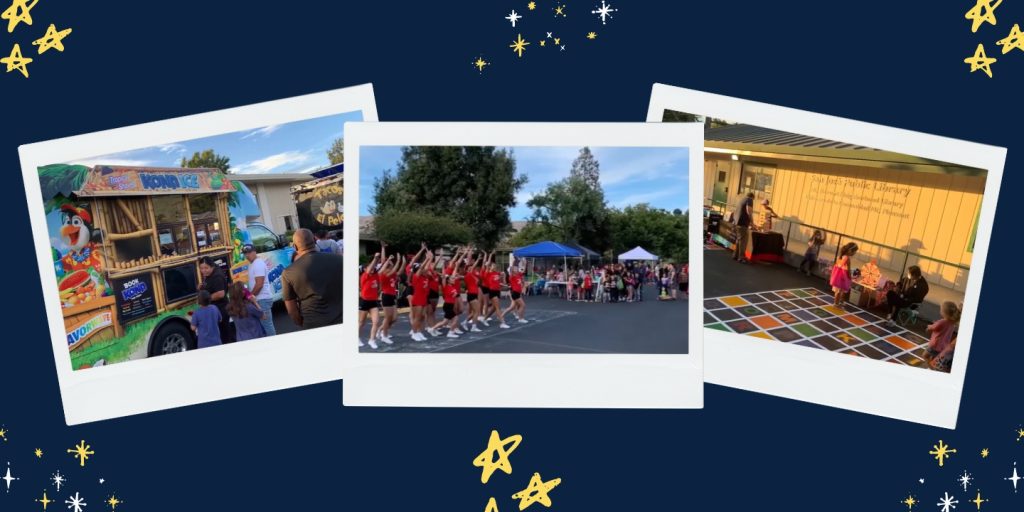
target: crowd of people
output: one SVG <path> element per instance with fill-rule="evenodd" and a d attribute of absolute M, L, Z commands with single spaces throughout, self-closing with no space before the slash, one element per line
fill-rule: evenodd
<path fill-rule="evenodd" d="M 614 303 L 643 301 L 645 286 L 656 286 L 658 291 L 657 300 L 677 300 L 681 294 L 687 298 L 689 277 L 687 264 L 680 265 L 669 263 L 654 265 L 647 263 L 627 262 L 599 265 L 588 269 L 580 268 L 559 268 L 553 266 L 547 269 L 534 268 L 535 274 L 544 276 L 535 283 L 534 291 L 538 293 L 553 293 L 563 282 L 568 301 Z"/>
<path fill-rule="evenodd" d="M 242 247 L 243 255 L 249 263 L 247 282 L 230 282 L 225 273 L 211 257 L 201 257 L 198 263 L 201 277 L 196 300 L 198 308 L 192 314 L 191 324 L 200 348 L 276 335 L 272 309 L 274 300 L 266 262 L 258 257 L 258 251 L 251 245 L 247 244 Z M 332 251 L 322 250 L 310 229 L 298 229 L 293 236 L 294 255 L 291 263 L 282 274 L 282 294 L 285 307 L 291 320 L 302 330 L 340 323 L 342 318 L 342 258 Z"/>

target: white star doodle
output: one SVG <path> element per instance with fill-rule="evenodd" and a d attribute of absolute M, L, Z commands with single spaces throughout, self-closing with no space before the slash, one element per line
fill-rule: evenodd
<path fill-rule="evenodd" d="M 550 38 L 549 39 L 553 37 L 552 32 L 547 32 L 546 38 Z"/>
<path fill-rule="evenodd" d="M 105 479 L 104 478 L 100 478 L 99 481 L 100 484 L 104 484 L 105 483 Z"/>
<path fill-rule="evenodd" d="M 12 481 L 19 480 L 19 478 L 13 477 L 11 472 L 10 463 L 8 462 L 5 476 L 2 478 L 0 480 L 4 480 L 6 485 L 6 492 L 9 493 Z"/>
<path fill-rule="evenodd" d="M 51 480 L 56 486 L 58 493 L 60 490 L 61 485 L 67 482 L 65 478 L 58 470 L 51 478 Z"/>
<path fill-rule="evenodd" d="M 560 45 L 560 51 L 565 51 L 565 45 Z"/>
<path fill-rule="evenodd" d="M 515 10 L 513 9 L 510 14 L 510 15 L 504 18 L 510 21 L 513 28 L 516 26 L 516 22 L 520 19 L 522 18 L 522 16 L 517 14 Z"/>
<path fill-rule="evenodd" d="M 952 509 L 955 509 L 959 501 L 954 498 L 956 497 L 950 496 L 948 492 L 945 492 L 943 499 L 942 497 L 937 505 L 942 508 L 942 512 L 952 512 Z"/>
<path fill-rule="evenodd" d="M 973 479 L 971 475 L 965 470 L 963 474 L 957 479 L 960 483 L 966 493 L 968 486 Z"/>
<path fill-rule="evenodd" d="M 612 18 L 611 12 L 616 12 L 619 10 L 612 8 L 612 4 L 606 4 L 605 0 L 602 0 L 601 7 L 596 9 L 592 11 L 592 14 L 597 14 L 601 19 L 603 25 L 606 24 L 606 18 Z"/>
<path fill-rule="evenodd" d="M 72 496 L 64 502 L 69 506 L 66 508 L 72 509 L 73 507 L 74 512 L 82 512 L 82 509 L 88 504 L 84 501 L 84 497 L 80 497 L 78 491 Z"/>
<path fill-rule="evenodd" d="M 1016 466 L 1016 462 L 1014 462 L 1013 472 L 1011 477 L 1004 478 L 1012 482 L 1014 489 L 1015 494 L 1018 488 L 1018 481 L 1022 479 L 1018 474 Z"/>
<path fill-rule="evenodd" d="M 919 481 L 919 483 L 923 484 L 925 483 L 925 479 L 924 478 L 920 478 Z"/>

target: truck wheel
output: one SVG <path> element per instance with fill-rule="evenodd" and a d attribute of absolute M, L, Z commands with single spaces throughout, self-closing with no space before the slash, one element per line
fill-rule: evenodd
<path fill-rule="evenodd" d="M 182 352 L 195 349 L 196 345 L 192 334 L 188 328 L 176 322 L 169 322 L 160 327 L 151 338 L 150 342 L 149 353 L 150 357 Z"/>

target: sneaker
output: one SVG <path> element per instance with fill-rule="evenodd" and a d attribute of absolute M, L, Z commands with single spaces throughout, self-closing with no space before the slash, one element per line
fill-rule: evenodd
<path fill-rule="evenodd" d="M 469 330 L 471 332 L 483 332 L 482 330 L 478 329 L 476 325 L 474 323 Z"/>
<path fill-rule="evenodd" d="M 368 341 L 368 345 L 373 349 L 376 350 L 378 349 L 378 346 L 373 339 L 372 341 L 372 339 Z"/>
<path fill-rule="evenodd" d="M 520 324 L 525 324 L 529 322 L 525 319 L 521 319 L 523 318 L 519 319 L 516 321 Z"/>
<path fill-rule="evenodd" d="M 509 325 L 503 322 L 498 326 L 502 329 L 509 329 L 510 327 Z"/>
<path fill-rule="evenodd" d="M 412 330 L 409 331 L 409 336 L 414 338 L 416 333 Z"/>
<path fill-rule="evenodd" d="M 417 341 L 421 342 L 426 341 L 426 338 L 420 333 L 417 332 L 412 334 L 412 340 Z"/>
<path fill-rule="evenodd" d="M 427 331 L 431 336 L 436 337 L 440 336 L 440 332 L 433 328 L 428 328 Z"/>
<path fill-rule="evenodd" d="M 454 333 L 455 332 L 449 332 L 446 336 L 446 338 L 450 338 L 455 339 L 459 338 L 459 335 Z"/>
<path fill-rule="evenodd" d="M 462 321 L 461 324 L 460 324 L 463 330 L 469 330 L 468 324 L 466 321 Z"/>
<path fill-rule="evenodd" d="M 381 333 L 378 337 L 378 339 L 384 343 L 389 345 L 393 344 L 393 341 L 390 336 L 385 335 Z"/>
<path fill-rule="evenodd" d="M 490 325 L 487 319 L 480 319 L 480 322 L 484 324 L 485 327 L 489 327 Z"/>
<path fill-rule="evenodd" d="M 359 342 L 359 347 L 362 347 L 366 345 L 360 337 Z"/>
<path fill-rule="evenodd" d="M 460 329 L 456 328 L 453 332 L 458 335 L 466 334 L 464 333 L 466 332 Z"/>
<path fill-rule="evenodd" d="M 477 319 L 478 322 L 484 322 L 484 320 L 485 320 L 483 316 L 478 316 Z"/>

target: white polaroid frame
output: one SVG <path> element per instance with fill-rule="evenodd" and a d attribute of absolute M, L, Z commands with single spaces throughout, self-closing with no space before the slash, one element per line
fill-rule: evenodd
<path fill-rule="evenodd" d="M 359 353 L 357 323 L 345 322 L 343 360 L 345 366 L 344 405 L 353 406 L 525 407 L 622 408 L 699 408 L 703 407 L 702 344 L 699 318 L 702 293 L 702 264 L 699 223 L 691 223 L 689 235 L 690 264 L 689 353 L 668 355 L 640 354 L 481 354 L 410 353 Z M 703 128 L 697 124 L 660 125 L 645 123 L 595 124 L 573 123 L 346 123 L 346 161 L 348 174 L 358 176 L 362 146 L 494 146 L 689 147 L 690 182 L 702 182 Z M 346 296 L 346 319 L 357 313 L 358 269 L 354 260 L 345 266 Z M 357 222 L 345 224 L 345 254 L 357 254 L 359 236 Z M 345 186 L 345 205 L 359 205 L 359 186 Z M 700 205 L 700 187 L 690 187 L 689 204 Z"/>
<path fill-rule="evenodd" d="M 1006 149 L 725 96 L 659 84 L 654 84 L 647 120 L 661 123 L 665 109 L 707 116 L 963 165 L 988 170 L 983 197 L 970 278 L 967 284 L 956 357 L 949 374 L 894 364 L 881 364 L 868 358 L 840 357 L 833 353 L 780 343 L 770 343 L 748 336 L 706 329 L 706 382 L 846 409 L 947 428 L 955 428 L 972 340 L 977 310 L 1006 153 Z"/>
<path fill-rule="evenodd" d="M 340 379 L 342 375 L 340 326 L 283 334 L 257 342 L 233 344 L 159 357 L 136 360 L 78 371 L 72 369 L 58 294 L 57 281 L 52 262 L 40 185 L 37 170 L 39 166 L 256 128 L 361 110 L 364 121 L 374 121 L 378 118 L 371 83 L 357 86 L 69 137 L 20 146 L 19 151 L 30 219 L 54 357 L 67 425 L 71 425 Z"/>

